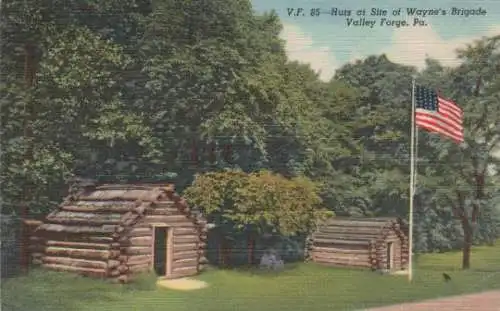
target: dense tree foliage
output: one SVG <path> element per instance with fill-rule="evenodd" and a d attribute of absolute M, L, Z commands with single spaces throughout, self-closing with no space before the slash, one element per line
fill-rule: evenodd
<path fill-rule="evenodd" d="M 324 206 L 339 215 L 408 216 L 409 144 L 412 75 L 419 83 L 438 88 L 464 108 L 466 143 L 462 147 L 425 132 L 419 132 L 418 182 L 415 212 L 416 248 L 422 251 L 438 251 L 491 241 L 498 236 L 499 217 L 495 150 L 499 141 L 500 69 L 499 38 L 485 38 L 458 52 L 463 64 L 456 68 L 447 68 L 429 59 L 425 71 L 393 63 L 383 55 L 369 57 L 341 67 L 330 81 L 322 81 L 308 65 L 289 61 L 279 35 L 283 27 L 275 13 L 256 15 L 248 0 L 183 1 L 179 0 L 147 1 L 143 0 L 105 1 L 8 0 L 1 3 L 1 102 L 2 168 L 1 173 L 3 213 L 20 213 L 25 200 L 31 213 L 45 213 L 57 204 L 66 190 L 65 182 L 70 176 L 81 175 L 107 181 L 140 180 L 169 180 L 182 190 L 194 181 L 194 186 L 186 194 L 210 212 L 213 202 L 198 201 L 208 190 L 198 187 L 203 180 L 218 185 L 222 182 L 244 182 L 247 188 L 266 188 L 266 182 L 275 182 L 286 189 L 299 185 L 319 194 Z M 274 211 L 265 219 L 285 232 L 296 231 L 308 221 L 291 228 L 285 212 L 295 208 L 291 193 L 281 206 L 273 206 L 260 197 L 232 206 L 238 210 Z M 256 224 L 257 214 L 253 214 L 231 220 L 240 224 Z M 307 216 L 311 209 L 305 206 L 300 212 Z M 313 206 L 318 198 L 312 196 L 309 203 Z"/>
<path fill-rule="evenodd" d="M 315 226 L 316 222 L 331 217 L 332 213 L 321 206 L 321 202 L 316 184 L 306 177 L 295 177 L 291 179 L 263 170 L 249 174 L 236 170 L 230 170 L 223 172 L 211 172 L 196 176 L 192 185 L 184 191 L 185 197 L 192 203 L 203 208 L 203 212 L 211 221 L 215 221 L 219 225 L 225 225 L 227 232 L 251 228 L 263 233 L 269 233 L 274 230 L 286 235 L 292 235 L 306 233 Z"/>

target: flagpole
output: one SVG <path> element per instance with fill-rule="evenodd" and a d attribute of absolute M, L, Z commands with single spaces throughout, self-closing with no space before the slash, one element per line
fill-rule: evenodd
<path fill-rule="evenodd" d="M 413 275 L 413 211 L 415 179 L 415 128 L 415 78 L 412 78 L 412 107 L 411 118 L 410 157 L 410 182 L 409 209 L 409 241 L 408 250 L 409 254 L 408 256 L 409 260 L 408 265 L 408 279 L 411 283 Z"/>
<path fill-rule="evenodd" d="M 417 182 L 418 172 L 418 150 L 419 136 L 419 132 L 418 127 L 415 126 L 415 152 L 414 159 L 415 157 L 414 164 L 414 195 L 416 195 Z"/>

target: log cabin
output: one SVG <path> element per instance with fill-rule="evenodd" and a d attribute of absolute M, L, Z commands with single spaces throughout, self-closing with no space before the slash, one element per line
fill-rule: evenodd
<path fill-rule="evenodd" d="M 179 196 L 171 185 L 133 184 L 110 184 L 98 186 L 86 186 L 75 193 L 71 193 L 58 208 L 46 216 L 30 238 L 31 257 L 33 262 L 49 269 L 74 272 L 89 276 L 112 279 L 123 283 L 131 280 L 142 272 L 155 272 L 159 277 L 170 278 L 178 278 L 194 275 L 201 271 L 205 262 L 205 251 L 207 228 L 206 220 L 196 210 L 190 209 L 184 199 Z"/>
<path fill-rule="evenodd" d="M 327 265 L 351 267 L 368 268 L 375 270 L 392 272 L 406 269 L 408 261 L 408 228 L 400 218 L 369 218 L 337 217 L 328 220 L 318 226 L 316 231 L 311 235 L 310 259 L 314 262 Z"/>

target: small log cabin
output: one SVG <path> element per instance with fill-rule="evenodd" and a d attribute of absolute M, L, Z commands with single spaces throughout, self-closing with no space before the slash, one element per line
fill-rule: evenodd
<path fill-rule="evenodd" d="M 330 219 L 318 226 L 317 230 L 312 235 L 312 243 L 310 257 L 314 262 L 330 265 L 352 267 L 369 268 L 373 270 L 394 271 L 407 269 L 408 259 L 408 248 L 407 227 L 399 218 L 348 218 L 339 217 Z"/>
<path fill-rule="evenodd" d="M 189 208 L 184 199 L 176 194 L 172 185 L 159 185 L 136 184 L 132 185 L 112 185 L 88 186 L 74 194 L 68 196 L 58 209 L 49 214 L 29 239 L 33 262 L 49 269 L 74 272 L 90 276 L 105 278 L 112 278 L 120 282 L 130 281 L 138 272 L 153 271 L 159 276 L 169 278 L 178 278 L 197 274 L 202 268 L 205 258 L 204 251 L 206 243 L 206 221 L 200 214 Z"/>

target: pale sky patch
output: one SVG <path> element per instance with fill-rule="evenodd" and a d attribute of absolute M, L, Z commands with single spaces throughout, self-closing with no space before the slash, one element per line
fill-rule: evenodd
<path fill-rule="evenodd" d="M 467 37 L 458 37 L 448 40 L 444 40 L 431 26 L 423 27 L 415 27 L 401 28 L 394 31 L 392 38 L 392 44 L 387 48 L 382 50 L 379 54 L 385 53 L 391 61 L 406 65 L 412 65 L 422 69 L 425 65 L 425 59 L 428 57 L 438 60 L 443 65 L 453 67 L 459 65 L 459 61 L 456 57 L 456 49 L 462 48 L 483 36 L 491 36 L 500 34 L 500 25 L 491 27 L 479 35 Z"/>
<path fill-rule="evenodd" d="M 283 31 L 281 35 L 284 40 L 286 40 L 286 49 L 288 57 L 292 60 L 310 64 L 311 68 L 320 74 L 320 78 L 325 81 L 328 81 L 334 74 L 336 69 L 339 65 L 332 51 L 327 46 L 313 46 L 313 40 L 310 35 L 303 32 L 300 27 L 290 24 L 284 24 Z"/>

